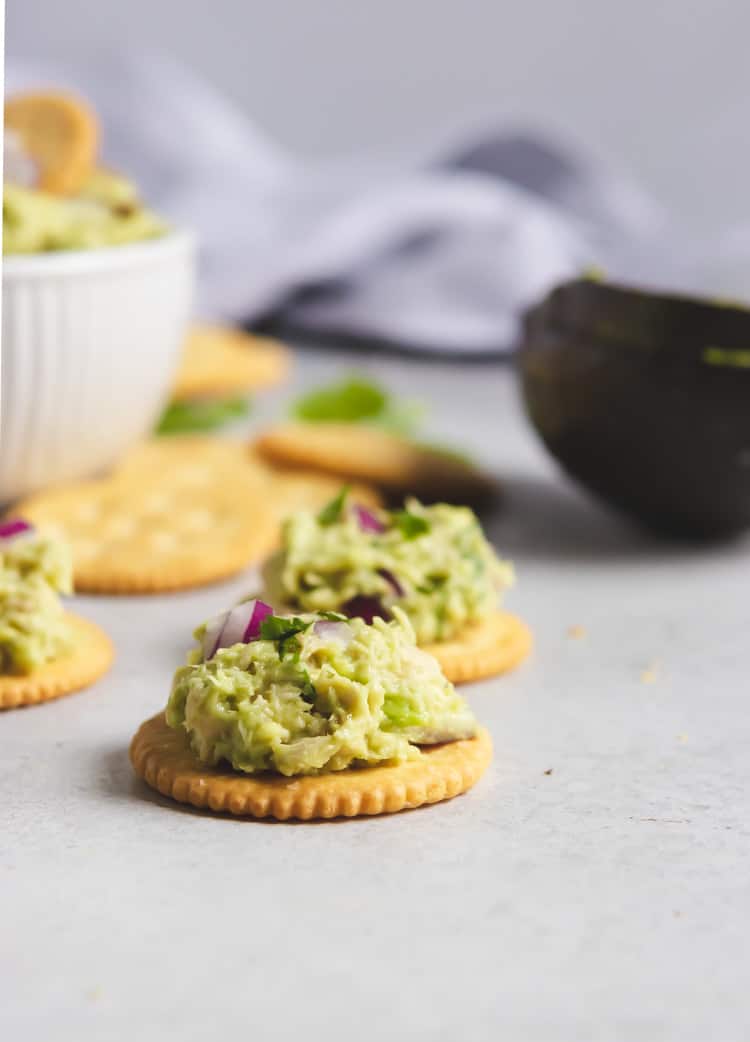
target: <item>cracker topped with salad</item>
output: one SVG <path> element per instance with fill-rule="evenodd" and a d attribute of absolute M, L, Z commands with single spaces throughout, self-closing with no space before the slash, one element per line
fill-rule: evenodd
<path fill-rule="evenodd" d="M 63 542 L 40 532 L 23 518 L 14 518 L 0 523 L 0 708 L 8 708 L 45 701 L 90 685 L 110 667 L 113 657 L 113 649 L 108 637 L 94 624 L 66 611 L 60 596 L 72 593 L 72 562 L 70 548 Z"/>
<path fill-rule="evenodd" d="M 160 791 L 182 801 L 247 816 L 308 819 L 390 812 L 446 799 L 473 786 L 491 759 L 491 742 L 465 702 L 442 673 L 436 660 L 416 647 L 415 634 L 405 614 L 395 608 L 393 620 L 349 618 L 337 613 L 276 614 L 266 602 L 254 600 L 240 604 L 196 629 L 197 645 L 174 677 L 166 711 L 143 724 L 130 745 L 135 772 Z"/>
<path fill-rule="evenodd" d="M 499 558 L 485 536 L 472 509 L 442 503 L 428 506 L 409 498 L 402 509 L 391 510 L 369 507 L 355 501 L 345 487 L 321 512 L 300 511 L 290 515 L 283 525 L 281 548 L 263 567 L 265 597 L 286 610 L 314 612 L 332 611 L 371 622 L 375 618 L 391 619 L 396 611 L 405 613 L 414 629 L 418 644 L 436 656 L 448 677 L 455 682 L 500 673 L 512 668 L 527 655 L 530 645 L 530 632 L 520 620 L 498 608 L 500 597 L 514 582 L 513 565 Z"/>

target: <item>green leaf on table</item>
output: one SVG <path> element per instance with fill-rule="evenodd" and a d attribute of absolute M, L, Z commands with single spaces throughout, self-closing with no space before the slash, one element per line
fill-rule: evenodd
<path fill-rule="evenodd" d="M 156 434 L 163 435 L 206 432 L 215 430 L 229 423 L 246 417 L 250 411 L 250 404 L 247 399 L 234 397 L 228 399 L 214 400 L 175 401 L 169 404 L 162 415 L 156 427 Z"/>
<path fill-rule="evenodd" d="M 292 409 L 293 413 L 298 419 L 308 422 L 358 422 L 376 417 L 382 413 L 387 403 L 388 397 L 386 392 L 376 383 L 357 376 L 351 376 L 339 382 L 310 391 L 295 403 Z"/>
<path fill-rule="evenodd" d="M 363 376 L 354 374 L 332 384 L 312 390 L 296 401 L 292 407 L 292 415 L 302 421 L 312 423 L 340 422 L 371 424 L 399 434 L 407 435 L 415 429 L 425 410 L 422 404 L 414 401 L 399 401 L 377 382 Z"/>
<path fill-rule="evenodd" d="M 400 399 L 388 392 L 380 383 L 365 376 L 355 373 L 329 385 L 313 389 L 293 403 L 291 413 L 296 419 L 310 423 L 355 423 L 375 427 L 406 439 L 416 446 L 444 456 L 449 459 L 471 465 L 471 458 L 452 447 L 418 441 L 415 436 L 427 412 L 425 403 L 411 399 Z"/>

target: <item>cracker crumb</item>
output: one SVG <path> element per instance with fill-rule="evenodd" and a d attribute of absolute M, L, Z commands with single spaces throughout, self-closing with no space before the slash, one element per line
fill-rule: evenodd
<path fill-rule="evenodd" d="M 580 624 L 575 624 L 568 626 L 567 635 L 569 639 L 579 640 L 584 638 L 587 634 L 587 632 L 584 626 Z"/>
<path fill-rule="evenodd" d="M 682 744 L 686 744 L 689 740 L 689 736 L 685 733 L 680 733 L 676 736 L 678 742 Z"/>
<path fill-rule="evenodd" d="M 642 671 L 640 677 L 641 683 L 646 684 L 654 683 L 657 679 L 659 670 L 659 662 L 653 662 Z"/>

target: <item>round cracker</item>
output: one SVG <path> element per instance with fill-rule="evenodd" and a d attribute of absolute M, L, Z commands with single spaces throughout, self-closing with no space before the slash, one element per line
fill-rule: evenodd
<path fill-rule="evenodd" d="M 188 335 L 172 392 L 174 400 L 183 400 L 198 397 L 219 397 L 235 393 L 249 392 L 273 386 L 283 381 L 288 374 L 291 363 L 291 353 L 285 345 L 278 341 L 232 328 L 215 326 L 196 326 Z"/>
<path fill-rule="evenodd" d="M 391 813 L 449 799 L 471 788 L 484 773 L 492 758 L 492 742 L 488 732 L 481 728 L 475 738 L 424 748 L 419 758 L 399 765 L 348 769 L 321 775 L 287 778 L 280 775 L 244 775 L 226 766 L 209 767 L 201 763 L 190 749 L 186 732 L 170 728 L 161 713 L 142 724 L 130 744 L 130 758 L 137 775 L 162 794 L 196 807 L 256 818 L 272 817 L 280 820 L 349 817 Z"/>
<path fill-rule="evenodd" d="M 32 159 L 38 168 L 37 187 L 48 192 L 65 195 L 74 193 L 81 188 L 93 168 L 98 145 L 99 127 L 95 113 L 82 99 L 66 93 L 46 91 L 24 93 L 10 97 L 5 104 L 5 127 L 18 135 L 24 150 Z"/>
<path fill-rule="evenodd" d="M 468 627 L 457 637 L 452 640 L 421 646 L 423 650 L 433 655 L 438 661 L 447 679 L 453 683 L 469 682 L 511 671 L 528 656 L 532 645 L 531 631 L 523 621 L 510 613 L 498 611 L 479 624 Z"/>
<path fill-rule="evenodd" d="M 81 690 L 91 685 L 109 670 L 114 658 L 114 649 L 111 640 L 96 624 L 69 612 L 66 617 L 71 630 L 72 648 L 67 654 L 25 675 L 0 675 L 0 710 L 44 702 Z"/>
<path fill-rule="evenodd" d="M 398 494 L 411 493 L 430 500 L 439 499 L 472 502 L 487 499 L 496 489 L 489 477 L 468 462 L 382 430 L 357 424 L 337 423 L 304 424 L 290 423 L 272 427 L 261 434 L 256 443 L 257 450 L 267 459 L 280 465 L 305 467 L 335 475 L 342 479 L 373 483 Z"/>
<path fill-rule="evenodd" d="M 340 493 L 342 486 L 341 479 L 331 475 L 304 469 L 274 465 L 261 457 L 252 445 L 248 453 L 251 463 L 260 470 L 263 479 L 268 483 L 268 495 L 275 514 L 281 522 L 290 514 L 302 510 L 318 511 Z M 374 507 L 383 506 L 382 496 L 371 486 L 357 483 L 350 486 L 351 499 L 366 506 Z"/>
<path fill-rule="evenodd" d="M 15 506 L 14 512 L 41 526 L 57 531 L 72 545 L 75 588 L 80 591 L 117 594 L 157 593 L 186 589 L 222 580 L 243 570 L 272 550 L 278 535 L 278 518 L 268 502 L 268 482 L 262 471 L 249 460 L 244 444 L 216 438 L 188 436 L 154 441 L 138 447 L 105 479 L 75 482 L 37 494 Z"/>

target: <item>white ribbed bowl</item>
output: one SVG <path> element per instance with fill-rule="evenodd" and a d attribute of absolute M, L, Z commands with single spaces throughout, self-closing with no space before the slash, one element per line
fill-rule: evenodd
<path fill-rule="evenodd" d="M 190 234 L 175 231 L 158 240 L 97 250 L 4 257 L 2 277 L 2 333 L 0 375 L 0 502 L 7 502 L 52 483 L 90 475 L 114 462 L 128 446 L 150 431 L 167 399 L 191 313 L 194 269 L 194 243 Z"/>

